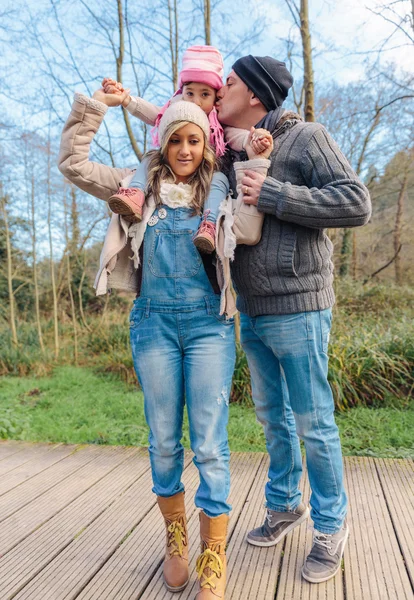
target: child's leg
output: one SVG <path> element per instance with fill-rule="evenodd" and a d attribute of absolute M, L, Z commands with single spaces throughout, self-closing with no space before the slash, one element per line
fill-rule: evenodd
<path fill-rule="evenodd" d="M 130 188 L 136 188 L 144 192 L 146 186 L 147 180 L 147 172 L 148 162 L 149 161 L 145 160 L 139 163 L 132 179 L 129 185 Z"/>
<path fill-rule="evenodd" d="M 209 194 L 204 206 L 203 217 L 199 228 L 194 238 L 194 243 L 201 252 L 210 253 L 215 249 L 215 239 L 216 231 L 215 227 L 221 202 L 226 198 L 229 190 L 229 186 L 227 177 L 219 172 L 214 173 Z"/>
<path fill-rule="evenodd" d="M 113 194 L 108 201 L 110 209 L 116 214 L 121 214 L 128 222 L 137 222 L 142 220 L 142 212 L 145 201 L 145 197 L 144 192 L 146 184 L 147 172 L 147 166 L 145 162 L 141 162 L 138 166 L 128 188 L 120 187 L 116 194 Z"/>
<path fill-rule="evenodd" d="M 203 216 L 208 210 L 207 221 L 216 223 L 219 207 L 222 201 L 226 198 L 229 191 L 229 186 L 227 177 L 222 172 L 215 172 L 213 176 L 210 191 L 204 206 Z"/>

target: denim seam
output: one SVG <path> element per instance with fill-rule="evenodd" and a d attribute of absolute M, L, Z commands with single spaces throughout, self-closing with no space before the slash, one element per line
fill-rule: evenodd
<path fill-rule="evenodd" d="M 336 480 L 335 471 L 334 471 L 330 453 L 329 449 L 323 437 L 321 432 L 316 408 L 314 391 L 313 382 L 313 367 L 312 354 L 309 347 L 309 339 L 308 341 L 308 353 L 310 365 L 311 375 L 310 373 L 311 395 L 313 408 L 313 412 L 315 420 L 317 425 L 318 431 L 328 457 L 335 486 L 336 495 L 339 496 L 338 483 Z M 307 321 L 307 325 L 309 325 L 309 318 L 307 313 L 306 317 Z"/>
<path fill-rule="evenodd" d="M 287 425 L 286 412 L 286 408 L 283 387 L 282 385 L 282 389 L 283 409 L 282 407 L 285 425 L 287 429 L 289 437 L 289 442 L 291 462 L 288 477 L 288 496 L 289 500 L 286 504 L 287 509 L 290 510 L 290 499 L 292 494 L 291 485 L 291 476 L 294 465 L 293 447 L 292 444 L 291 433 Z M 280 363 L 280 369 L 282 369 L 281 376 L 284 377 L 284 373 L 282 365 Z"/>

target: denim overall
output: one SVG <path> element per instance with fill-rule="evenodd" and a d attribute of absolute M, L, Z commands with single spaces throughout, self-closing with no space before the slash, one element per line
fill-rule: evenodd
<path fill-rule="evenodd" d="M 227 501 L 229 490 L 229 452 L 227 432 L 229 396 L 235 360 L 234 323 L 218 315 L 220 299 L 214 292 L 192 238 L 200 223 L 200 218 L 187 208 L 171 208 L 165 205 L 155 210 L 144 235 L 141 294 L 135 301 L 131 312 L 130 337 L 134 366 L 143 390 L 146 419 L 150 429 L 149 447 L 154 493 L 160 496 L 169 497 L 185 490 L 181 480 L 184 461 L 184 451 L 181 443 L 184 405 L 187 404 L 191 447 L 195 455 L 193 460 L 199 471 L 200 483 L 195 498 L 195 504 L 211 517 L 230 512 L 230 507 Z"/>

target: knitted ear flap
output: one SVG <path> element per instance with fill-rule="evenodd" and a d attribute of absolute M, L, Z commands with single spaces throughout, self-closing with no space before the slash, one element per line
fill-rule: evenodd
<path fill-rule="evenodd" d="M 226 148 L 226 144 L 224 138 L 224 132 L 222 127 L 218 120 L 218 114 L 214 106 L 208 116 L 209 121 L 211 130 L 210 137 L 210 143 L 215 150 L 216 156 L 220 157 L 224 155 Z"/>
<path fill-rule="evenodd" d="M 168 107 L 171 105 L 172 98 L 182 93 L 181 87 L 174 93 L 173 97 L 168 100 L 161 109 L 157 116 L 153 127 L 151 130 L 151 139 L 153 145 L 159 147 L 160 143 L 159 139 L 158 130 L 159 124 L 163 115 Z"/>

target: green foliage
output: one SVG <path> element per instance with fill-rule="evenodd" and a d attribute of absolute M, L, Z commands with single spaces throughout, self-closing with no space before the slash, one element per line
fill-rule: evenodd
<path fill-rule="evenodd" d="M 359 285 L 346 280 L 341 282 L 337 292 L 338 301 L 334 311 L 333 327 L 331 336 L 329 377 L 337 409 L 343 410 L 353 406 L 364 405 L 382 406 L 392 400 L 395 406 L 405 407 L 414 388 L 414 289 L 380 285 Z M 127 383 L 137 383 L 132 361 L 129 340 L 127 301 L 123 298 L 118 301 L 118 309 L 108 311 L 104 318 L 100 315 L 88 319 L 89 330 L 78 325 L 78 365 L 93 366 L 96 371 L 116 376 Z M 42 325 L 46 350 L 43 356 L 39 347 L 35 323 L 18 323 L 19 348 L 13 347 L 7 325 L 3 326 L 0 337 L 0 375 L 10 374 L 19 376 L 31 374 L 41 376 L 49 373 L 57 366 L 74 362 L 73 332 L 70 318 L 60 323 L 61 348 L 58 361 L 53 358 L 53 320 L 45 321 Z M 246 358 L 242 349 L 238 347 L 231 399 L 232 403 L 247 407 L 252 406 L 250 376 Z"/>
<path fill-rule="evenodd" d="M 0 438 L 52 442 L 137 445 L 147 445 L 148 429 L 145 422 L 142 393 L 134 386 L 123 383 L 118 377 L 97 375 L 91 368 L 71 367 L 57 367 L 51 377 L 33 378 L 4 377 L 0 383 Z M 379 409 L 360 407 L 337 414 L 337 421 L 340 431 L 344 454 L 403 458 L 414 457 L 414 402 L 406 410 L 396 410 L 392 405 Z M 231 451 L 266 451 L 262 426 L 256 420 L 253 408 L 233 403 L 230 407 L 230 418 L 228 428 Z M 184 421 L 183 443 L 186 448 L 190 447 L 187 417 Z"/>
<path fill-rule="evenodd" d="M 253 403 L 251 393 L 251 387 L 250 374 L 245 353 L 244 352 L 239 344 L 237 344 L 236 351 L 236 363 L 233 378 L 233 383 L 231 395 L 231 401 L 239 404 L 243 406 L 253 406 Z"/>

